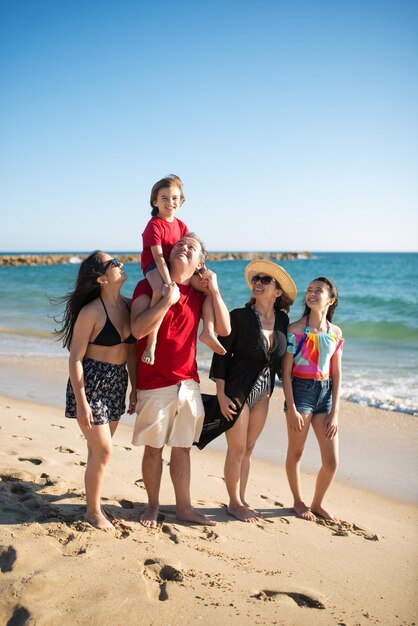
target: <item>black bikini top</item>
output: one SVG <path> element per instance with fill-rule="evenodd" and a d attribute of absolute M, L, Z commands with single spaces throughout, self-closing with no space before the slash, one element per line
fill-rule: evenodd
<path fill-rule="evenodd" d="M 126 340 L 122 340 L 121 336 L 111 321 L 109 317 L 104 303 L 101 297 L 100 298 L 102 303 L 106 314 L 106 321 L 103 327 L 93 342 L 88 342 L 91 344 L 110 347 L 122 344 L 131 344 L 136 343 L 136 339 L 131 333 Z M 129 310 L 128 304 L 124 301 L 126 306 Z"/>

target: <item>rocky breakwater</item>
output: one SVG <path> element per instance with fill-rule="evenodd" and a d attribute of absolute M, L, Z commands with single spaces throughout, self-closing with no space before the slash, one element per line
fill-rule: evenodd
<path fill-rule="evenodd" d="M 255 259 L 276 260 L 292 260 L 313 258 L 311 252 L 268 252 L 264 251 L 262 252 L 208 252 L 207 257 L 209 261 L 238 260 L 251 260 Z"/>
<path fill-rule="evenodd" d="M 68 263 L 79 264 L 88 255 L 75 253 L 73 254 L 23 254 L 10 254 L 0 255 L 0 266 L 26 266 L 30 265 L 34 266 L 43 265 L 68 264 Z M 241 260 L 250 260 L 258 258 L 274 260 L 294 260 L 311 258 L 312 254 L 308 252 L 265 252 L 209 252 L 207 257 L 208 261 Z M 140 254 L 114 253 L 124 263 L 138 263 L 140 258 Z"/>

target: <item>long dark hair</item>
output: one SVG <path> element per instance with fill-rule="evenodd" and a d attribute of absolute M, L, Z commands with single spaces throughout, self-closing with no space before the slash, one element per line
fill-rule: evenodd
<path fill-rule="evenodd" d="M 282 290 L 282 294 L 276 298 L 274 305 L 274 310 L 280 310 L 284 311 L 288 313 L 293 302 L 287 295 L 281 286 L 278 281 L 274 280 L 275 284 L 278 289 Z M 256 301 L 255 297 L 251 297 L 249 301 L 246 303 L 245 307 L 250 307 L 254 305 Z"/>
<path fill-rule="evenodd" d="M 319 281 L 322 282 L 327 286 L 330 297 L 335 299 L 334 304 L 330 305 L 327 312 L 326 319 L 331 323 L 335 310 L 338 305 L 338 291 L 336 286 L 330 278 L 324 277 L 319 277 L 312 280 L 311 282 Z M 305 306 L 303 316 L 308 316 L 311 310 L 305 302 Z"/>
<path fill-rule="evenodd" d="M 81 262 L 74 290 L 69 292 L 65 296 L 51 299 L 54 304 L 66 306 L 61 317 L 54 317 L 55 322 L 60 324 L 60 328 L 54 330 L 54 334 L 58 340 L 62 340 L 64 347 L 70 348 L 75 323 L 82 308 L 100 296 L 100 286 L 96 279 L 103 274 L 104 264 L 101 260 L 102 251 L 96 250 Z"/>

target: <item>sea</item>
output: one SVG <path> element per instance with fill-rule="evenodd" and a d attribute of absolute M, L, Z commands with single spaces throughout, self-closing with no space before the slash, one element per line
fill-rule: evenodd
<path fill-rule="evenodd" d="M 342 328 L 344 338 L 342 397 L 352 402 L 418 416 L 418 253 L 312 253 L 312 257 L 279 262 L 293 277 L 298 289 L 298 297 L 290 312 L 291 321 L 298 319 L 303 312 L 303 294 L 309 282 L 318 276 L 329 276 L 336 284 L 339 291 L 339 305 L 334 315 L 334 322 Z M 75 252 L 68 264 L 38 266 L 0 267 L 0 357 L 39 357 L 67 359 L 69 354 L 53 337 L 52 332 L 57 325 L 53 319 L 62 312 L 50 299 L 62 295 L 73 288 L 80 260 Z M 208 263 L 208 267 L 217 273 L 220 286 L 229 310 L 243 306 L 250 296 L 243 275 L 247 260 L 225 260 Z M 130 297 L 136 284 L 141 277 L 139 263 L 130 263 L 125 266 L 128 279 L 123 288 L 123 294 Z M 198 360 L 200 369 L 208 371 L 212 355 L 204 345 L 198 344 Z"/>

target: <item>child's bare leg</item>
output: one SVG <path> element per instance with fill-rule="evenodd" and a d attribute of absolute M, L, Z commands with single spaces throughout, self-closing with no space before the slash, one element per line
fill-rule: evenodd
<path fill-rule="evenodd" d="M 332 439 L 325 439 L 325 423 L 327 418 L 327 414 L 316 414 L 312 420 L 312 426 L 316 435 L 320 448 L 322 465 L 317 477 L 314 496 L 312 501 L 311 508 L 313 513 L 323 518 L 331 520 L 337 520 L 336 516 L 322 506 L 323 500 L 328 489 L 336 473 L 338 465 L 338 434 Z"/>
<path fill-rule="evenodd" d="M 207 295 L 204 301 L 202 311 L 203 325 L 203 329 L 199 337 L 200 341 L 207 345 L 212 350 L 217 354 L 224 355 L 226 351 L 215 335 L 214 326 L 214 310 L 211 296 Z"/>
<path fill-rule="evenodd" d="M 310 423 L 310 416 L 304 414 L 305 424 L 301 433 L 290 428 L 289 421 L 287 421 L 288 437 L 288 447 L 286 461 L 286 472 L 290 488 L 294 499 L 293 508 L 297 516 L 308 521 L 316 521 L 315 516 L 303 500 L 301 489 L 300 472 L 300 462 L 303 454 Z"/>
<path fill-rule="evenodd" d="M 157 268 L 147 272 L 146 277 L 153 291 L 150 304 L 150 308 L 159 302 L 162 296 L 162 291 L 163 282 L 160 274 Z M 159 328 L 158 326 L 147 336 L 147 345 L 141 357 L 141 361 L 152 366 L 154 364 L 155 356 L 155 351 L 157 343 L 157 336 Z"/>

